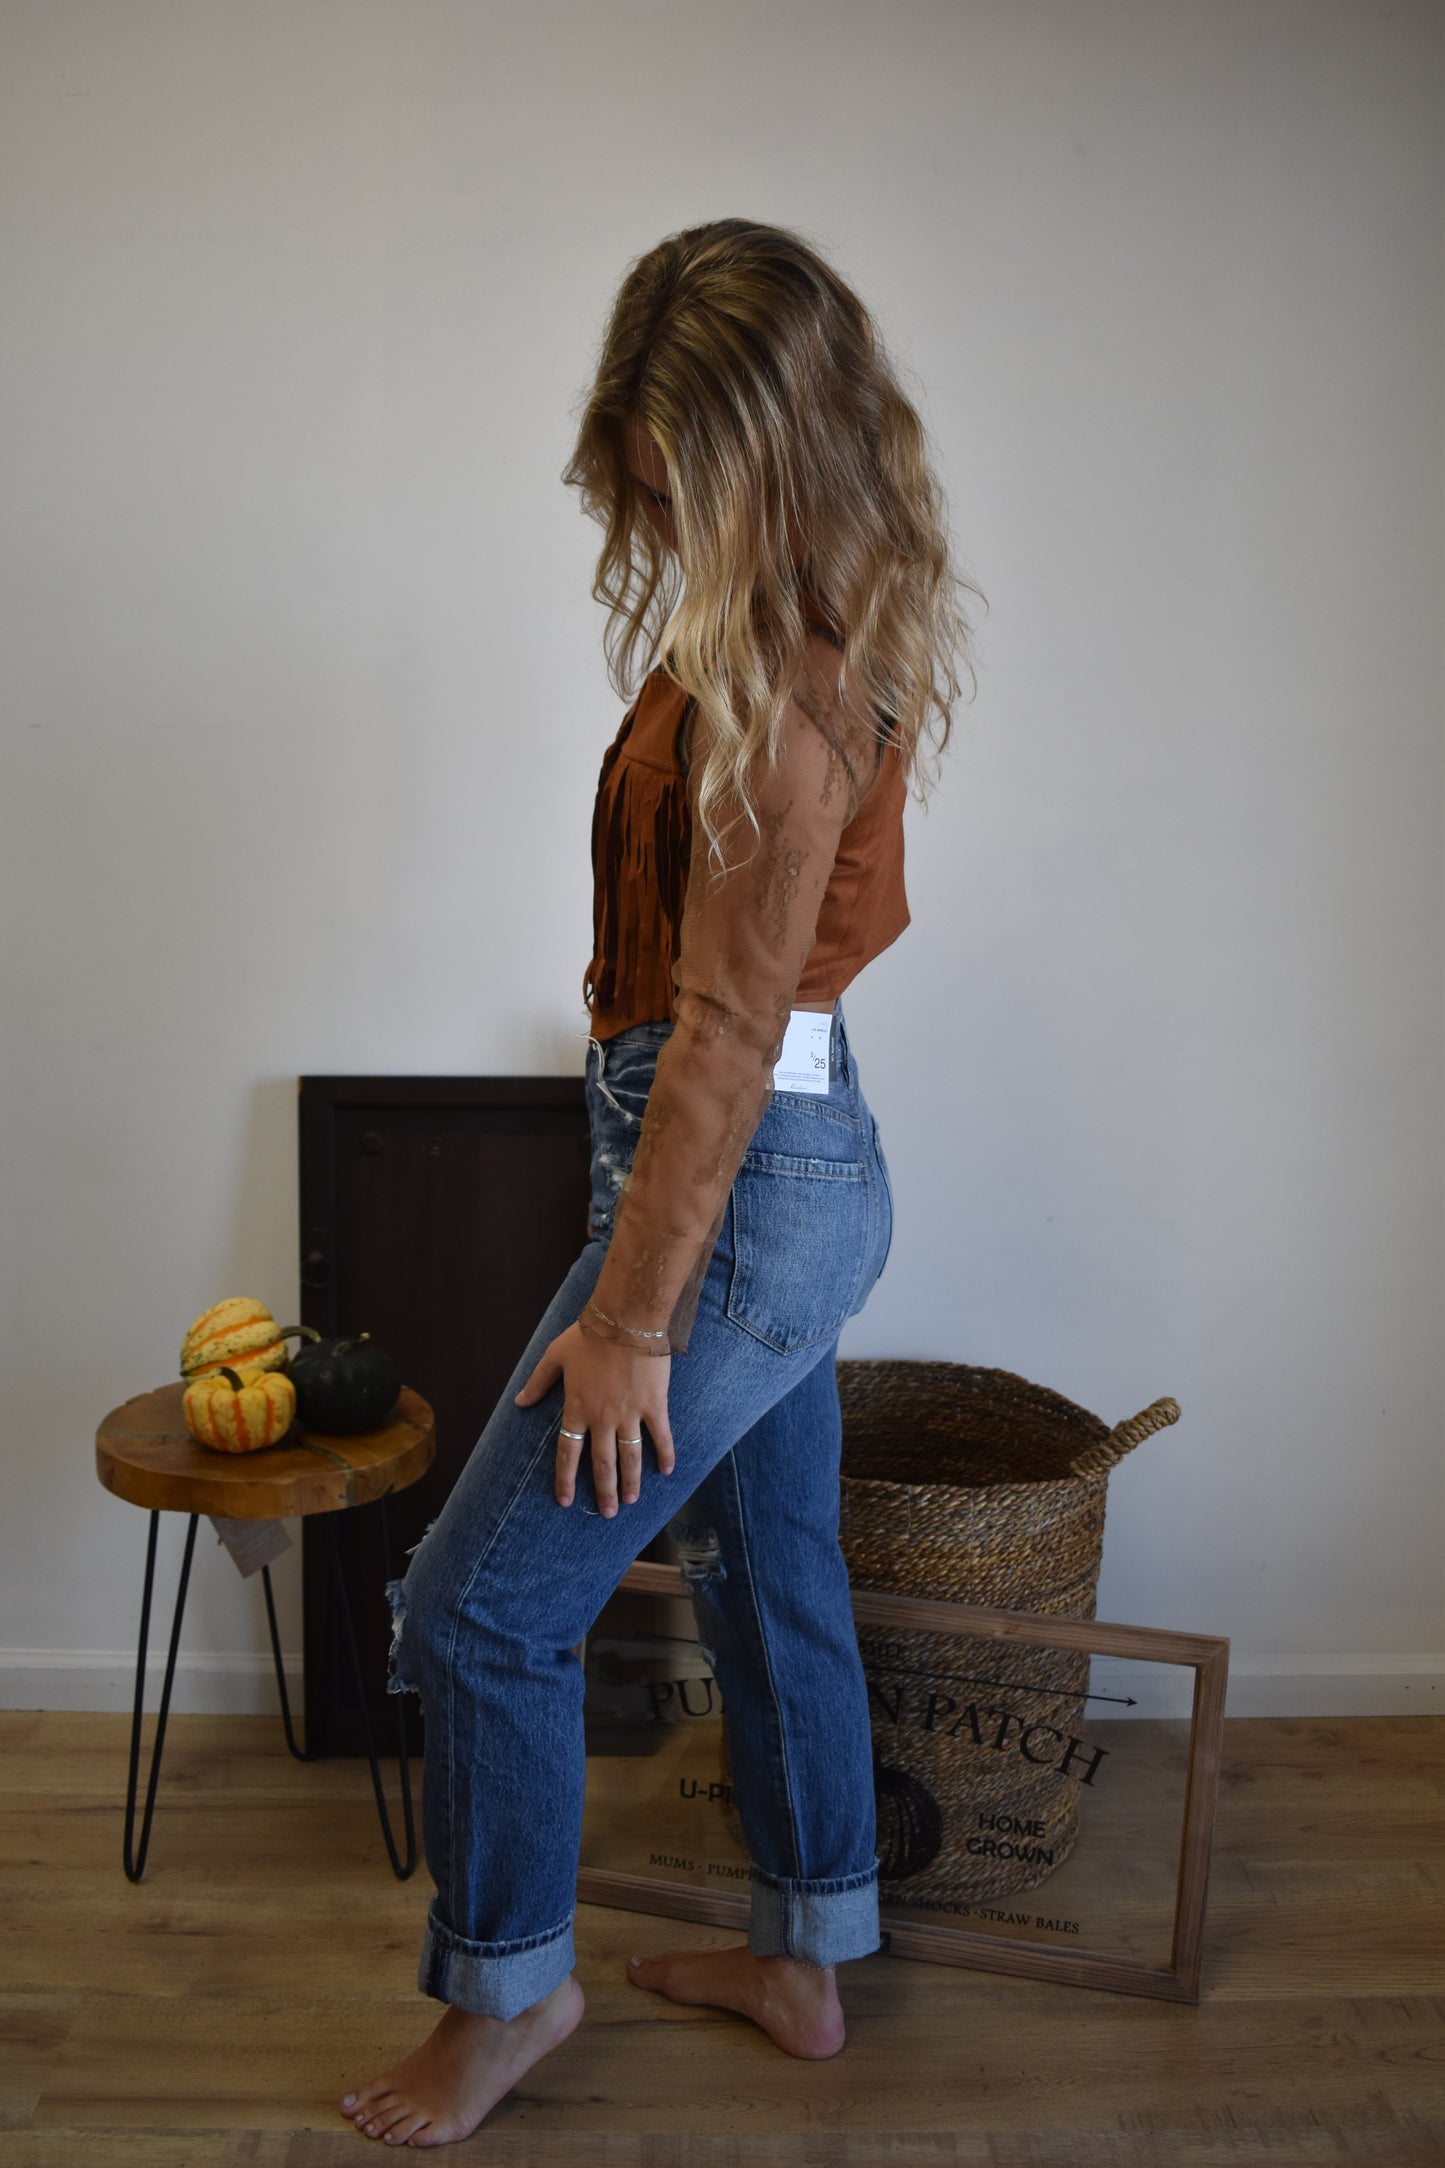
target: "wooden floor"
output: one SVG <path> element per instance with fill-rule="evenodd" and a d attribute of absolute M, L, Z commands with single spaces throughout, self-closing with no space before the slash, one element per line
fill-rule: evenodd
<path fill-rule="evenodd" d="M 734 1935 L 594 1906 L 578 1912 L 579 1971 L 590 2004 L 580 2030 L 497 2107 L 473 2139 L 438 2156 L 525 2168 L 826 2168 L 855 2163 L 988 2163 L 990 2168 L 1171 2168 L 1269 2161 L 1281 2168 L 1445 2162 L 1445 1718 L 1235 1721 L 1227 1726 L 1200 2004 L 1179 2005 L 877 1956 L 840 1969 L 850 2040 L 837 2059 L 799 2064 L 740 2017 L 645 1998 L 622 1978 L 627 1952 L 733 1942 Z M 343 2125 L 334 2098 L 427 2033 L 438 2010 L 415 1991 L 416 1950 L 431 1885 L 424 1870 L 398 1884 L 385 1857 L 364 1763 L 295 1764 L 273 1718 L 173 1717 L 145 1880 L 132 1886 L 120 1866 L 128 1717 L 23 1713 L 0 1715 L 4 1962 L 0 1974 L 0 2163 L 5 2168 L 306 2168 L 391 2154 Z"/>

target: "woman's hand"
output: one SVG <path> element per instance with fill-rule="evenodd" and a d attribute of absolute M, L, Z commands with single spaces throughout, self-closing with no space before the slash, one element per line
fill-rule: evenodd
<path fill-rule="evenodd" d="M 612 1517 L 618 1509 L 619 1476 L 623 1502 L 635 1502 L 641 1489 L 642 1445 L 618 1444 L 618 1438 L 641 1440 L 645 1422 L 661 1473 L 671 1473 L 676 1462 L 667 1409 L 671 1357 L 636 1352 L 624 1344 L 593 1338 L 575 1322 L 551 1342 L 515 1399 L 518 1405 L 532 1405 L 560 1376 L 564 1379 L 563 1431 L 587 1432 L 596 1492 L 602 1515 Z M 557 1444 L 555 1491 L 560 1505 L 571 1505 L 584 1442 L 560 1436 Z"/>

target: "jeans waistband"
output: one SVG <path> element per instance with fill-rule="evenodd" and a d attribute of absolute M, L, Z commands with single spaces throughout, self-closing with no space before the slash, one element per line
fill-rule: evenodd
<path fill-rule="evenodd" d="M 675 1029 L 675 1020 L 657 1019 L 632 1025 L 602 1041 L 589 1037 L 589 1045 L 598 1048 L 604 1067 L 607 1056 L 615 1049 L 659 1050 Z M 841 996 L 834 1002 L 830 1043 L 830 1080 L 833 1090 L 841 1084 L 850 1093 L 854 1083 L 854 1070 Z"/>

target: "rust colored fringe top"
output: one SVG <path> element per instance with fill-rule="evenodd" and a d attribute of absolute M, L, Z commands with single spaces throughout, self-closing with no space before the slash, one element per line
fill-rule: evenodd
<path fill-rule="evenodd" d="M 592 826 L 594 881 L 594 952 L 582 984 L 593 1036 L 603 1041 L 638 1022 L 675 1018 L 673 968 L 676 959 L 691 848 L 691 817 L 681 742 L 690 701 L 659 665 L 649 674 L 602 761 Z M 837 999 L 863 967 L 900 935 L 911 921 L 904 888 L 903 810 L 907 784 L 895 740 L 883 749 L 881 767 L 856 816 L 843 831 L 818 918 L 815 941 L 794 996 L 795 1005 Z"/>

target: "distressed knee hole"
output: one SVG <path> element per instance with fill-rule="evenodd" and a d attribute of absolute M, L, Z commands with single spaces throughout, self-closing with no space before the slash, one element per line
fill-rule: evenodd
<path fill-rule="evenodd" d="M 421 1692 L 420 1687 L 407 1666 L 403 1637 L 407 1606 L 404 1575 L 385 1582 L 385 1592 L 391 1611 L 392 1633 L 387 1662 L 386 1689 L 388 1693 Z M 407 1548 L 405 1555 L 409 1560 L 420 1550 L 436 1523 L 435 1515 L 427 1524 L 417 1542 Z"/>
<path fill-rule="evenodd" d="M 390 1695 L 408 1691 L 420 1693 L 419 1686 L 406 1667 L 406 1652 L 403 1646 L 403 1632 L 406 1614 L 406 1595 L 403 1577 L 386 1582 L 385 1591 L 392 1614 L 392 1637 L 388 1653 L 386 1689 Z"/>
<path fill-rule="evenodd" d="M 720 1541 L 716 1530 L 709 1526 L 674 1521 L 670 1526 L 670 1532 L 679 1549 L 678 1565 L 684 1579 L 688 1584 L 726 1579 L 726 1569 L 721 1556 Z"/>

